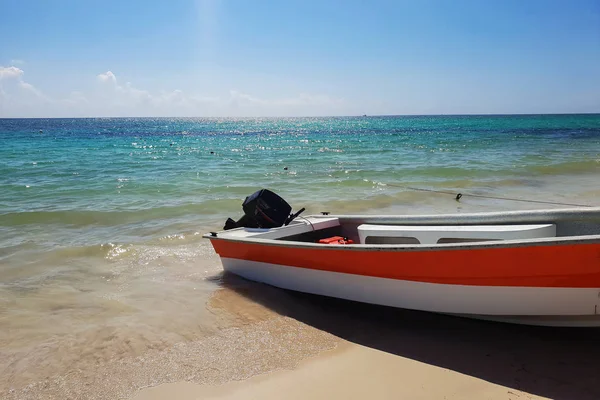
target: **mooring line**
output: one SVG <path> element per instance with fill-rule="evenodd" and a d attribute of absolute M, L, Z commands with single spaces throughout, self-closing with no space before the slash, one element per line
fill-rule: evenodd
<path fill-rule="evenodd" d="M 454 196 L 455 200 L 459 201 L 462 197 L 467 196 L 478 198 L 482 198 L 491 199 L 512 201 L 534 203 L 556 205 L 566 206 L 585 207 L 594 207 L 596 206 L 585 204 L 567 203 L 547 201 L 539 200 L 525 199 L 506 197 L 481 195 L 457 192 L 453 192 L 444 190 L 437 190 L 433 189 L 419 188 L 410 186 L 381 182 L 389 186 L 407 189 L 417 191 L 430 192 L 442 194 L 446 194 Z"/>

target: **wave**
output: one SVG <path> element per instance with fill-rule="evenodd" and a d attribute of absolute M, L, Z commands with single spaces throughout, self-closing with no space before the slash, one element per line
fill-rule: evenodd
<path fill-rule="evenodd" d="M 166 255 L 179 254 L 182 248 L 195 251 L 199 250 L 204 240 L 201 235 L 205 232 L 185 232 L 128 243 L 110 243 L 65 246 L 50 248 L 46 246 L 38 246 L 26 243 L 5 248 L 0 252 L 0 259 L 9 268 L 0 268 L 0 278 L 7 278 L 11 273 L 10 266 L 17 266 L 28 265 L 28 270 L 33 265 L 41 265 L 44 269 L 49 271 L 52 266 L 65 265 L 65 261 L 74 259 L 97 260 L 104 259 L 110 261 L 116 261 L 126 259 L 133 259 L 141 257 L 152 258 L 151 253 L 159 256 Z"/>
<path fill-rule="evenodd" d="M 239 209 L 241 203 L 239 199 L 224 199 L 220 200 L 209 200 L 199 204 L 187 204 L 176 206 L 166 206 L 129 211 L 58 210 L 54 211 L 28 211 L 7 213 L 0 215 L 0 225 L 7 226 L 14 226 L 36 224 L 60 224 L 72 227 L 97 226 L 110 226 L 130 224 L 152 220 L 175 218 L 190 215 L 209 215 L 227 210 L 234 210 Z"/>
<path fill-rule="evenodd" d="M 284 197 L 303 199 L 321 205 L 326 205 L 327 201 L 342 197 L 347 201 L 360 202 L 357 198 L 369 197 L 396 185 L 448 187 L 492 187 L 502 185 L 532 186 L 532 182 L 524 182 L 523 177 L 540 179 L 546 176 L 594 173 L 600 171 L 600 159 L 559 162 L 543 165 L 506 166 L 482 165 L 478 167 L 432 166 L 423 168 L 385 169 L 381 171 L 366 169 L 343 169 L 293 178 L 286 177 L 281 179 L 268 178 L 264 186 L 279 193 Z M 205 200 L 193 204 L 193 192 L 188 190 L 178 194 L 176 190 L 165 195 L 186 203 L 175 205 L 164 205 L 128 210 L 88 210 L 82 209 L 15 211 L 0 214 L 0 226 L 11 227 L 30 225 L 59 225 L 71 228 L 92 227 L 107 227 L 137 224 L 153 221 L 161 221 L 167 225 L 167 220 L 178 221 L 193 220 L 219 220 L 225 215 L 239 213 L 243 198 L 259 188 L 259 186 L 241 185 L 221 185 L 200 191 Z M 357 193 L 347 192 L 357 190 Z"/>
<path fill-rule="evenodd" d="M 572 161 L 566 162 L 547 165 L 530 166 L 526 168 L 538 174 L 550 175 L 551 174 L 569 174 L 576 173 L 597 172 L 600 168 L 600 158 L 594 160 L 576 161 Z"/>

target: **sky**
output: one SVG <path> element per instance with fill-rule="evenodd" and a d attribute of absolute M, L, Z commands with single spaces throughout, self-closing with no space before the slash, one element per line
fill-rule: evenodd
<path fill-rule="evenodd" d="M 0 0 L 0 117 L 71 117 L 164 116 L 214 117 L 453 114 L 570 113 L 600 113 L 600 0 L 389 0 L 356 1 L 352 0 L 172 0 L 168 1 Z"/>

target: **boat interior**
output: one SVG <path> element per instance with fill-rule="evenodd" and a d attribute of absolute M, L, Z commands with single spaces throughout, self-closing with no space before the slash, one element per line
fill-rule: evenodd
<path fill-rule="evenodd" d="M 253 241 L 257 239 L 261 240 L 344 245 L 394 245 L 429 246 L 434 245 L 491 242 L 514 240 L 521 241 L 562 239 L 569 238 L 583 240 L 600 241 L 600 208 L 521 211 L 463 214 L 386 216 L 364 215 L 351 216 L 322 214 L 296 218 L 287 225 L 271 228 L 255 228 L 241 227 L 216 233 L 220 238 L 227 239 Z"/>

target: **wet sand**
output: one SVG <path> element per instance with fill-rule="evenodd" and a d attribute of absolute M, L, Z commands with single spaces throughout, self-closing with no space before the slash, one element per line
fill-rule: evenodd
<path fill-rule="evenodd" d="M 273 371 L 245 380 L 218 386 L 181 382 L 142 390 L 132 399 L 149 400 L 168 398 L 187 399 L 213 398 L 220 399 L 271 398 L 369 398 L 476 399 L 600 399 L 600 376 L 598 372 L 600 349 L 597 345 L 598 329 L 576 329 L 533 327 L 496 323 L 374 306 L 327 298 L 281 291 L 258 284 L 240 288 L 237 283 L 241 279 L 225 275 L 224 286 L 239 294 L 278 313 L 339 338 L 336 350 L 322 352 L 316 357 L 306 357 L 294 370 L 281 366 Z"/>
<path fill-rule="evenodd" d="M 205 312 L 211 314 L 211 330 L 196 337 L 173 342 L 159 336 L 148 345 L 148 339 L 138 326 L 127 329 L 126 324 L 118 329 L 107 327 L 101 335 L 94 329 L 91 337 L 82 338 L 81 342 L 58 340 L 61 348 L 55 349 L 50 342 L 45 344 L 52 352 L 38 346 L 35 352 L 24 353 L 24 359 L 1 359 L 7 361 L 6 372 L 0 378 L 4 390 L 0 391 L 0 400 L 29 399 L 61 400 L 68 399 L 128 399 L 141 388 L 185 380 L 203 384 L 221 384 L 234 380 L 242 380 L 278 369 L 292 369 L 303 359 L 316 355 L 325 350 L 333 349 L 340 340 L 332 335 L 286 316 L 281 315 L 256 302 L 252 302 L 241 294 L 253 289 L 244 281 L 238 280 L 231 288 L 217 289 L 207 302 L 198 306 L 204 313 L 197 322 L 201 331 L 207 324 Z M 286 295 L 261 287 L 264 298 L 278 295 L 281 301 L 286 301 Z M 220 273 L 211 278 L 219 285 L 223 279 Z"/>

